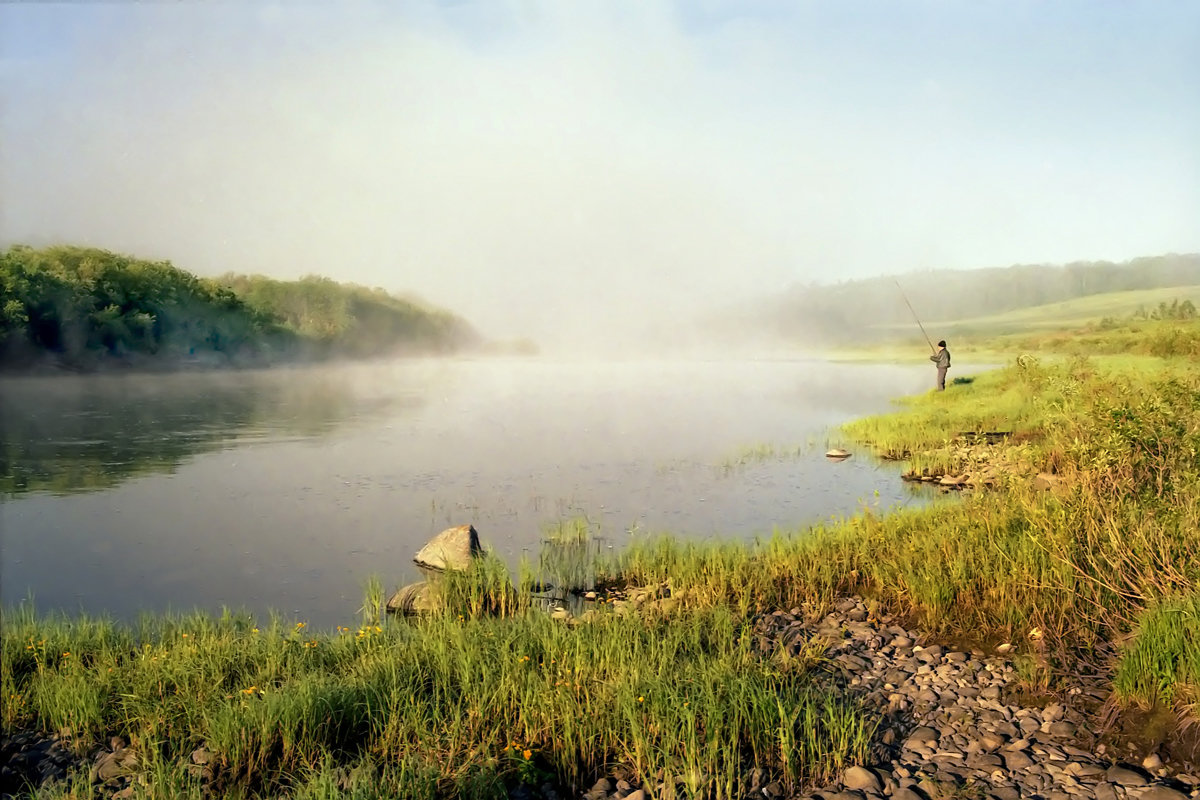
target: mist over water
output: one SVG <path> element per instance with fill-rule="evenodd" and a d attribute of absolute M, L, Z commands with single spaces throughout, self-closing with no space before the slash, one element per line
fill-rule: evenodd
<path fill-rule="evenodd" d="M 488 546 L 514 567 L 523 554 L 535 562 L 547 526 L 584 516 L 605 548 L 662 530 L 686 537 L 755 537 L 876 506 L 926 502 L 898 480 L 898 467 L 874 463 L 862 454 L 837 464 L 823 458 L 830 427 L 861 414 L 886 410 L 891 396 L 928 387 L 928 369 L 834 364 L 814 361 L 603 361 L 414 360 L 238 373 L 6 380 L 0 392 L 6 413 L 0 442 L 15 480 L 0 508 L 0 574 L 5 604 L 33 596 L 38 607 L 133 617 L 141 611 L 228 607 L 281 611 L 319 625 L 345 623 L 360 605 L 363 581 L 377 573 L 390 588 L 417 577 L 410 558 L 430 536 L 451 525 L 474 523 Z"/>
<path fill-rule="evenodd" d="M 695 319 L 731 304 L 759 305 L 791 287 L 914 270 L 1111 259 L 1200 250 L 1195 49 L 1198 12 L 1192 4 L 1008 4 L 680 2 L 242 3 L 0 4 L 0 196 L 0 246 L 13 242 L 93 245 L 172 262 L 204 276 L 243 271 L 289 279 L 310 273 L 416 295 L 461 314 L 488 337 L 529 337 L 554 353 L 639 352 L 658 344 L 718 344 Z"/>

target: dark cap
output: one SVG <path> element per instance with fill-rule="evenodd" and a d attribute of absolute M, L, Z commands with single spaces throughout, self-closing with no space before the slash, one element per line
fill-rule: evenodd
<path fill-rule="evenodd" d="M 938 346 L 943 348 L 946 347 L 946 340 L 942 340 L 938 342 Z"/>

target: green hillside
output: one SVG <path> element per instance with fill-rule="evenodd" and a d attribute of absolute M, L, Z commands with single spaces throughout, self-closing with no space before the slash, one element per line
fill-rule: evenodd
<path fill-rule="evenodd" d="M 823 284 L 797 285 L 773 297 L 730 312 L 725 318 L 709 321 L 710 327 L 731 338 L 752 334 L 800 345 L 871 346 L 889 338 L 892 333 L 913 326 L 913 309 L 928 327 L 962 332 L 977 324 L 992 333 L 1030 329 L 1046 323 L 1071 327 L 1107 316 L 1126 316 L 1144 304 L 1148 311 L 1163 300 L 1190 299 L 1194 304 L 1200 301 L 1200 253 L 1149 256 L 1124 262 L 1078 262 L 1062 265 L 1038 264 L 991 268 L 953 270 L 941 269 Z"/>
<path fill-rule="evenodd" d="M 1139 316 L 1146 318 L 1162 315 L 1159 309 L 1177 304 L 1191 303 L 1193 307 L 1200 306 L 1200 285 L 1184 286 L 1105 293 L 1013 310 L 1005 312 L 962 319 L 925 321 L 926 328 L 939 331 L 939 336 L 971 334 L 985 335 L 1075 329 L 1107 320 L 1122 320 Z M 882 330 L 906 330 L 912 328 L 913 323 L 876 326 Z"/>

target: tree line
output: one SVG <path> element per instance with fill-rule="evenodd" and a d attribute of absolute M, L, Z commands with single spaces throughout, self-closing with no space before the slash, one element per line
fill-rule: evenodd
<path fill-rule="evenodd" d="M 342 356 L 359 357 L 398 353 L 447 353 L 479 343 L 479 336 L 467 321 L 447 311 L 427 307 L 380 290 L 348 285 L 315 276 L 296 281 L 280 281 L 260 276 L 225 275 L 217 279 L 201 278 L 166 261 L 150 261 L 94 248 L 59 246 L 38 249 L 16 244 L 0 255 L 0 369 L 22 369 L 44 364 L 87 370 L 114 364 L 169 366 L 190 363 L 214 365 L 265 365 L 281 361 Z"/>
<path fill-rule="evenodd" d="M 868 341 L 879 338 L 878 326 L 912 323 L 912 313 L 905 303 L 905 295 L 928 326 L 1104 293 L 1200 284 L 1200 254 L 1168 254 L 1115 263 L 1106 261 L 1076 262 L 1063 265 L 1042 264 L 965 270 L 940 269 L 827 284 L 798 285 L 741 316 L 757 329 L 785 339 L 848 343 Z"/>

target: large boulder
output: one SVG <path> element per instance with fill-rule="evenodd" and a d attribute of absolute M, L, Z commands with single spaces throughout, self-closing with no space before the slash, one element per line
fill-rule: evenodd
<path fill-rule="evenodd" d="M 483 554 L 478 534 L 472 525 L 463 525 L 444 530 L 428 542 L 415 556 L 414 561 L 420 566 L 436 570 L 444 570 L 449 569 L 464 570 L 468 569 L 473 559 Z"/>
<path fill-rule="evenodd" d="M 405 586 L 398 590 L 387 602 L 387 612 L 409 615 L 433 613 L 440 607 L 441 597 L 437 588 L 427 581 L 423 581 Z"/>

